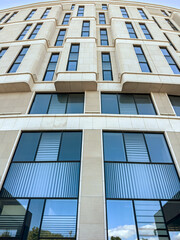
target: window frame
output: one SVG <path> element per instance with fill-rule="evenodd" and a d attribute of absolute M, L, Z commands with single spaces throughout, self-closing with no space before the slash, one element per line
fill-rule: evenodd
<path fill-rule="evenodd" d="M 41 81 L 46 82 L 46 81 L 49 82 L 53 82 L 54 81 L 55 73 L 57 69 L 58 62 L 60 58 L 60 53 L 58 52 L 51 52 L 51 54 L 47 65 L 43 78 L 43 80 Z M 48 68 L 50 64 L 50 63 L 54 63 L 55 62 L 51 62 L 51 60 L 53 56 L 54 55 L 58 55 L 58 60 L 57 58 L 56 66 L 54 70 L 48 70 Z M 48 71 L 53 72 L 54 72 L 53 75 L 52 80 L 45 80 L 46 74 Z"/>
<path fill-rule="evenodd" d="M 146 54 L 145 56 L 144 51 L 141 45 L 133 45 L 136 56 L 139 63 L 140 68 L 142 72 L 149 73 L 153 72 L 152 71 L 148 61 L 147 62 Z M 143 71 L 141 65 L 141 63 L 144 63 L 144 62 L 140 62 L 138 58 L 138 55 L 144 56 L 144 58 L 146 62 L 145 63 L 146 63 L 147 67 L 149 70 L 150 71 Z M 142 52 L 142 54 L 137 54 L 135 50 L 136 47 L 140 48 Z"/>

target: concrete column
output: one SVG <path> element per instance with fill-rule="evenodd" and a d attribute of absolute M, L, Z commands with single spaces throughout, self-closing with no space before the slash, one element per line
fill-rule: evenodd
<path fill-rule="evenodd" d="M 165 93 L 152 93 L 152 96 L 158 111 L 160 114 L 161 115 L 168 115 L 175 116 L 175 115 L 174 111 L 167 94 Z"/>
<path fill-rule="evenodd" d="M 96 91 L 86 91 L 85 94 L 85 113 L 100 113 L 100 92 Z"/>

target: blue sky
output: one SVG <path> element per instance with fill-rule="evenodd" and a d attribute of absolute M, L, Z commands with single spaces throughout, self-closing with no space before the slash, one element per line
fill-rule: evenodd
<path fill-rule="evenodd" d="M 50 1 L 48 0 L 0 0 L 0 9 L 8 8 L 11 7 L 18 6 L 26 4 L 41 2 L 46 1 Z M 180 8 L 180 0 L 130 0 L 133 1 L 151 3 L 165 5 L 165 6 L 169 6 L 173 7 Z"/>

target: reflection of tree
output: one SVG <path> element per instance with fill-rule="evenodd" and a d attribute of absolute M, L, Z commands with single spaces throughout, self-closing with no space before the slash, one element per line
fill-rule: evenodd
<path fill-rule="evenodd" d="M 2 232 L 4 233 L 0 236 L 3 237 L 11 237 L 10 233 L 8 232 Z"/>
<path fill-rule="evenodd" d="M 115 237 L 111 236 L 111 240 L 121 240 L 121 238 L 119 237 Z"/>
<path fill-rule="evenodd" d="M 36 240 L 38 239 L 39 229 L 38 227 L 33 227 L 31 231 L 29 231 L 28 238 L 28 240 Z M 46 238 L 48 237 L 61 238 L 64 237 L 60 234 L 56 234 L 52 233 L 49 231 L 41 230 L 41 235 L 42 237 L 46 237 Z"/>

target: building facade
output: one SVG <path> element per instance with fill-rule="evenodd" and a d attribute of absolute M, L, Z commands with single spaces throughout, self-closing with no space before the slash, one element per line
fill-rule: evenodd
<path fill-rule="evenodd" d="M 174 8 L 157 5 L 120 0 L 104 1 L 97 0 L 81 1 L 62 1 L 56 0 L 0 10 L 0 239 L 33 240 L 52 240 L 56 239 L 81 240 L 180 240 L 180 69 L 179 65 L 180 47 L 180 11 Z"/>

